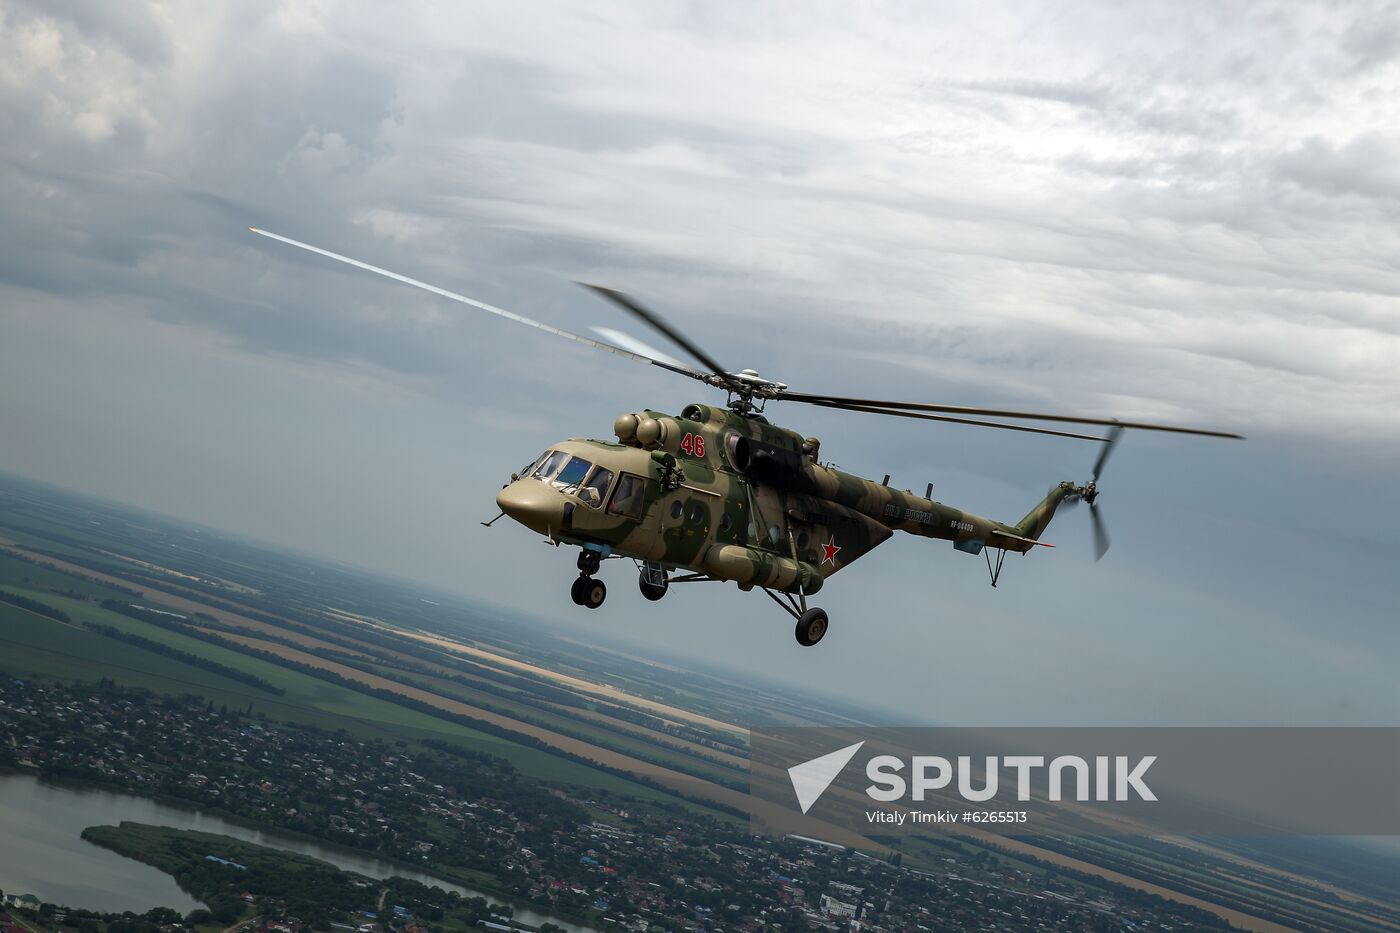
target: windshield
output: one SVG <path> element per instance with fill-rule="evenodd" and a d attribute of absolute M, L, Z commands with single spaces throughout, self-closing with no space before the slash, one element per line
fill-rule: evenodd
<path fill-rule="evenodd" d="M 568 461 L 560 471 L 555 479 L 556 484 L 567 488 L 578 485 L 584 478 L 592 465 L 591 462 L 578 457 L 574 457 Z"/>
<path fill-rule="evenodd" d="M 521 477 L 527 477 L 531 475 L 539 464 L 547 457 L 549 452 L 547 451 L 532 460 L 516 474 Z"/>
<path fill-rule="evenodd" d="M 553 476 L 570 456 L 562 451 L 551 451 L 532 475 L 542 480 L 547 480 Z"/>

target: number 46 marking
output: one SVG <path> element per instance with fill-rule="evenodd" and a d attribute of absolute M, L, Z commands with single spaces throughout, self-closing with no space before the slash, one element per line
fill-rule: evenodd
<path fill-rule="evenodd" d="M 686 433 L 680 443 L 680 449 L 687 454 L 700 458 L 705 457 L 705 440 L 703 436 L 699 434 Z"/>

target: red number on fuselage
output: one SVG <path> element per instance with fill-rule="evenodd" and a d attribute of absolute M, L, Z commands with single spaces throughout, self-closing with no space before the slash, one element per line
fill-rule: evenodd
<path fill-rule="evenodd" d="M 702 435 L 687 433 L 683 438 L 679 446 L 684 453 L 692 455 L 698 458 L 703 458 L 705 455 L 705 442 Z"/>

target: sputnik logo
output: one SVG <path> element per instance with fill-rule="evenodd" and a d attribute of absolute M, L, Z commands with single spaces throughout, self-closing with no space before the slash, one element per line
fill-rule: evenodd
<path fill-rule="evenodd" d="M 789 777 L 802 812 L 804 816 L 846 766 L 865 742 L 862 741 L 788 768 Z"/>

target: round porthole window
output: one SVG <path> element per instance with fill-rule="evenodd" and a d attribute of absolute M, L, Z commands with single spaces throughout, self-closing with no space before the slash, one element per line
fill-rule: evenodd
<path fill-rule="evenodd" d="M 670 513 L 672 519 L 679 520 L 683 511 L 683 505 L 680 500 L 676 500 L 671 504 Z"/>
<path fill-rule="evenodd" d="M 804 531 L 799 534 L 796 541 L 796 547 L 799 552 L 805 552 L 810 542 L 809 535 Z"/>
<path fill-rule="evenodd" d="M 702 524 L 706 516 L 706 510 L 700 502 L 695 502 L 690 507 L 688 518 L 690 523 L 694 525 L 698 525 Z"/>
<path fill-rule="evenodd" d="M 722 516 L 720 520 L 720 530 L 724 533 L 729 533 L 734 525 L 730 514 L 726 512 Z"/>

